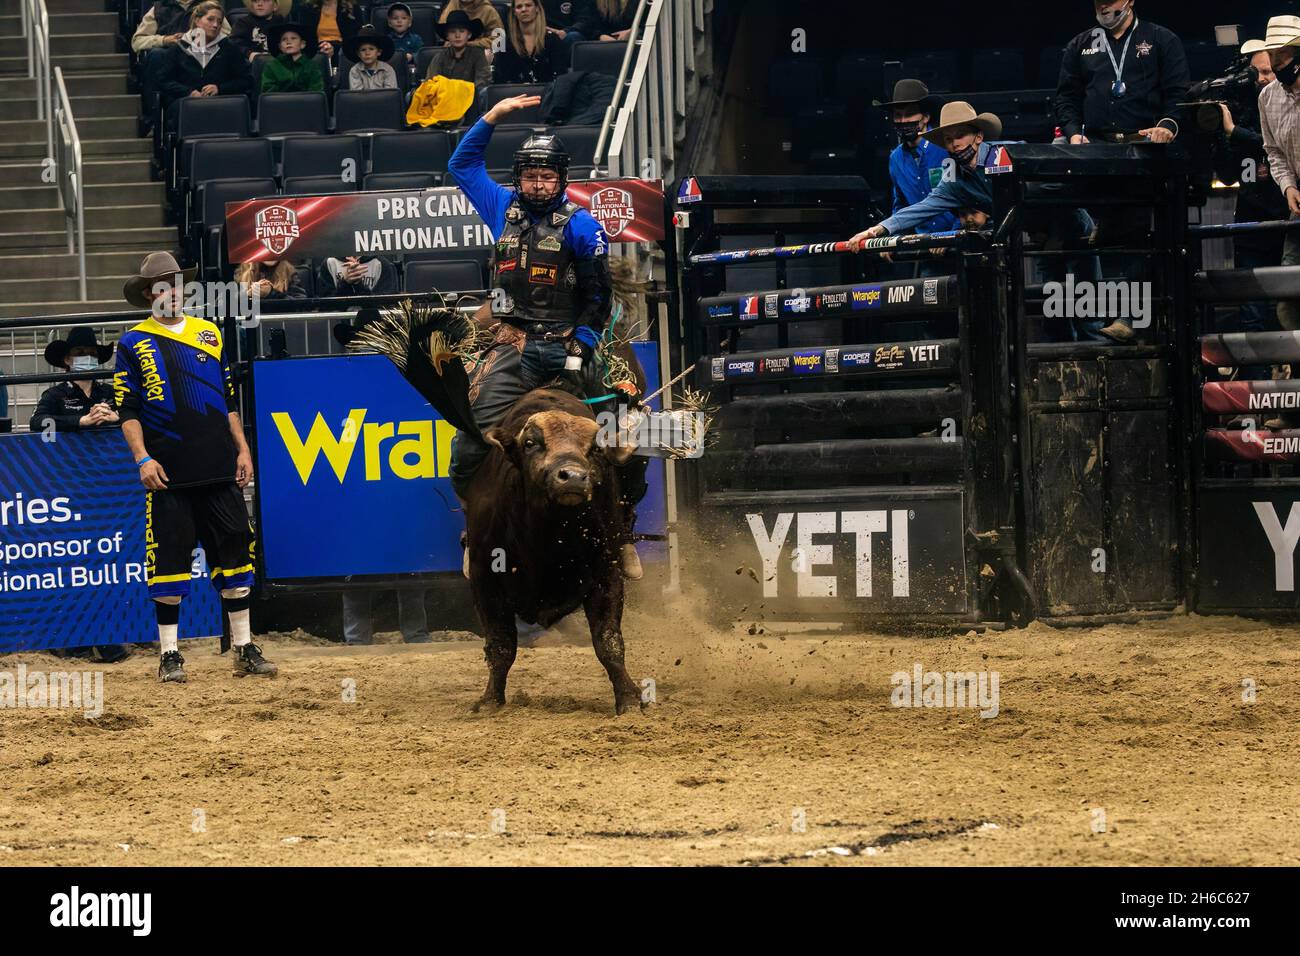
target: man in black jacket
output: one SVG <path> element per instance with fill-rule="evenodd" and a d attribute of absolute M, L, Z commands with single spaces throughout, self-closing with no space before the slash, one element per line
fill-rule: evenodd
<path fill-rule="evenodd" d="M 114 407 L 114 395 L 110 380 L 85 379 L 58 383 L 43 392 L 30 423 L 30 429 L 36 433 L 53 427 L 56 432 L 69 432 L 99 428 L 117 427 L 120 421 Z M 63 371 L 91 371 L 102 366 L 113 354 L 113 347 L 98 344 L 91 328 L 82 326 L 71 329 L 67 339 L 55 340 L 46 347 L 44 355 L 48 364 Z"/>

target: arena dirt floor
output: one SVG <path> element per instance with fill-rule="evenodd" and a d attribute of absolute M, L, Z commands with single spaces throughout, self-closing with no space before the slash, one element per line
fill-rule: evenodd
<path fill-rule="evenodd" d="M 1148 624 L 1057 631 L 1038 623 L 1021 632 L 900 637 L 886 634 L 784 634 L 691 627 L 685 612 L 630 610 L 625 623 L 631 673 L 655 679 L 656 705 L 615 719 L 610 688 L 584 637 L 572 627 L 520 652 L 502 712 L 470 714 L 485 677 L 480 643 L 467 634 L 430 645 L 385 644 L 351 650 L 300 634 L 267 636 L 263 647 L 282 669 L 276 680 L 233 679 L 213 640 L 187 643 L 189 684 L 163 687 L 155 683 L 155 658 L 145 650 L 105 671 L 105 712 L 96 720 L 65 711 L 0 710 L 0 864 L 577 864 L 896 865 L 931 864 L 1294 864 L 1300 861 L 1300 693 L 1300 653 L 1295 630 L 1238 619 L 1184 617 Z M 891 707 L 891 675 L 919 663 L 925 670 L 998 671 L 1000 712 Z M 0 668 L 66 668 L 72 663 L 32 653 L 0 657 Z M 1255 682 L 1256 700 L 1243 701 L 1243 679 Z M 355 681 L 356 702 L 343 701 L 346 680 Z"/>

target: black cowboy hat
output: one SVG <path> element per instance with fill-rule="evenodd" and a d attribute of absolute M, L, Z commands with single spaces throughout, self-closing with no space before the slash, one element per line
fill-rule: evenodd
<path fill-rule="evenodd" d="M 86 326 L 79 326 L 71 329 L 66 339 L 57 339 L 48 344 L 44 351 L 45 360 L 52 366 L 59 368 L 66 368 L 68 354 L 72 348 L 92 346 L 97 349 L 97 358 L 101 365 L 113 355 L 114 350 L 113 346 L 103 345 L 98 342 L 93 330 Z"/>
<path fill-rule="evenodd" d="M 380 60 L 387 61 L 393 57 L 395 50 L 394 41 L 387 35 L 379 32 L 371 25 L 367 24 L 349 39 L 345 40 L 343 44 L 343 51 L 348 60 L 354 62 L 359 62 L 359 47 L 363 44 L 368 43 L 380 48 Z"/>
<path fill-rule="evenodd" d="M 303 56 L 310 57 L 315 55 L 317 46 L 317 40 L 313 29 L 302 24 L 293 22 L 283 22 L 270 25 L 263 29 L 267 38 L 267 51 L 274 56 L 280 54 L 280 42 L 283 35 L 288 32 L 296 33 L 302 38 L 304 43 Z"/>
<path fill-rule="evenodd" d="M 921 111 L 933 116 L 940 104 L 940 98 L 930 93 L 926 84 L 920 80 L 908 79 L 902 79 L 895 84 L 892 100 L 887 102 L 876 102 L 877 106 L 885 110 L 889 111 L 896 107 L 915 106 L 919 107 Z"/>
<path fill-rule="evenodd" d="M 469 30 L 471 41 L 482 36 L 484 29 L 482 22 L 477 19 L 472 19 L 462 10 L 455 10 L 450 13 L 444 21 L 435 25 L 435 29 L 442 38 L 446 41 L 448 30 L 455 28 L 463 28 Z"/>

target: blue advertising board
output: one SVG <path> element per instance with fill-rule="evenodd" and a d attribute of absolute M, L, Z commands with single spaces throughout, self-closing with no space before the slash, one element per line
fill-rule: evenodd
<path fill-rule="evenodd" d="M 0 651 L 157 641 L 157 628 L 144 577 L 145 533 L 145 493 L 132 457 L 117 428 L 91 432 L 44 434 L 13 434 L 0 437 Z M 213 636 L 221 633 L 220 601 L 209 582 L 201 549 L 196 549 L 191 593 L 181 604 L 180 637 Z"/>
<path fill-rule="evenodd" d="M 460 571 L 463 518 L 448 475 L 453 428 L 440 417 L 387 359 L 374 354 L 255 361 L 253 367 L 256 427 L 256 479 L 265 580 L 283 582 L 356 576 Z M 655 459 L 650 465 L 650 489 L 639 510 L 638 533 L 660 533 L 665 526 L 664 463 Z M 636 349 L 649 379 L 658 382 L 657 345 L 639 342 Z"/>

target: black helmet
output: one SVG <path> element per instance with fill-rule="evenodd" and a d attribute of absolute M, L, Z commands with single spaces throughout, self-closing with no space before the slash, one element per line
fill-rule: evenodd
<path fill-rule="evenodd" d="M 518 194 L 520 204 L 531 213 L 538 214 L 546 212 L 556 201 L 565 195 L 570 156 L 561 139 L 555 134 L 536 134 L 529 137 L 514 154 L 513 184 Z M 525 168 L 544 168 L 554 170 L 559 178 L 559 190 L 557 195 L 540 204 L 530 200 L 522 188 L 522 173 Z"/>

